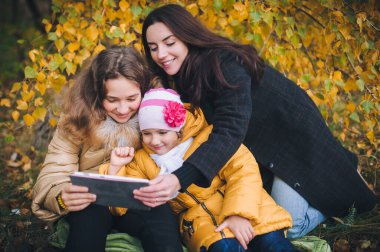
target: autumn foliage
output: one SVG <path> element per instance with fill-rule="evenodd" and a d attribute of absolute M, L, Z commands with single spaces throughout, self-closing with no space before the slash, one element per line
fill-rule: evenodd
<path fill-rule="evenodd" d="M 360 155 L 365 156 L 372 167 L 379 168 L 380 127 L 379 123 L 380 105 L 379 73 L 380 63 L 379 53 L 380 43 L 380 6 L 375 0 L 361 1 L 344 1 L 322 0 L 311 1 L 291 0 L 243 1 L 225 0 L 202 0 L 198 1 L 178 1 L 212 30 L 237 41 L 254 45 L 265 60 L 306 90 L 318 106 L 334 135 L 347 146 Z M 9 89 L 1 98 L 0 105 L 10 110 L 9 117 L 5 118 L 10 135 L 15 128 L 35 126 L 38 121 L 48 122 L 53 128 L 56 124 L 60 113 L 59 100 L 62 90 L 72 83 L 73 78 L 87 58 L 95 55 L 106 47 L 114 44 L 135 46 L 138 50 L 142 51 L 141 38 L 142 20 L 155 6 L 174 1 L 145 1 L 89 0 L 85 1 L 63 0 L 53 0 L 51 17 L 42 21 L 46 31 L 47 46 L 29 50 L 29 60 L 24 69 L 25 79 L 9 85 Z"/>

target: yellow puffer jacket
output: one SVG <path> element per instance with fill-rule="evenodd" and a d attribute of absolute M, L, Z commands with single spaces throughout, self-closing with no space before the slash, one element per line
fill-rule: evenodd
<path fill-rule="evenodd" d="M 277 230 L 289 228 L 292 222 L 291 217 L 284 209 L 277 205 L 262 187 L 262 182 L 257 163 L 251 153 L 245 146 L 241 145 L 239 149 L 220 171 L 208 188 L 203 188 L 193 184 L 185 191 L 169 202 L 172 208 L 180 217 L 180 228 L 182 237 L 189 251 L 199 251 L 202 246 L 207 247 L 224 237 L 235 237 L 228 228 L 218 233 L 213 230 L 229 216 L 237 215 L 250 219 L 256 235 L 262 234 Z M 151 150 L 145 147 L 137 152 L 133 161 L 119 170 L 118 175 L 154 179 L 159 173 L 160 169 L 150 157 Z M 208 126 L 201 111 L 197 111 L 195 116 L 188 111 L 184 128 L 183 142 L 190 137 L 196 137 L 186 153 L 184 159 L 188 158 L 208 137 L 212 130 L 212 126 Z M 102 165 L 99 173 L 107 174 L 108 165 Z M 121 215 L 125 213 L 127 209 L 115 208 L 116 214 Z"/>

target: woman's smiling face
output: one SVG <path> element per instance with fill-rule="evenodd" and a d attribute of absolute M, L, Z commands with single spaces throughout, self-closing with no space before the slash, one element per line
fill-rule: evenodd
<path fill-rule="evenodd" d="M 158 65 L 169 75 L 173 75 L 177 74 L 181 67 L 184 61 L 188 54 L 188 47 L 182 41 L 175 37 L 166 25 L 160 22 L 157 22 L 148 27 L 146 35 L 148 46 L 149 44 L 150 52 L 151 56 L 154 62 Z"/>

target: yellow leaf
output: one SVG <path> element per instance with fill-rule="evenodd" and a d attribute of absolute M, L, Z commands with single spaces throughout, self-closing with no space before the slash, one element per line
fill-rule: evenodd
<path fill-rule="evenodd" d="M 335 71 L 334 73 L 333 80 L 336 81 L 342 80 L 342 73 L 339 71 Z"/>
<path fill-rule="evenodd" d="M 91 24 L 91 25 L 86 31 L 87 37 L 88 37 L 90 41 L 95 42 L 98 37 L 99 34 L 97 29 L 95 25 L 96 24 Z"/>
<path fill-rule="evenodd" d="M 105 49 L 105 47 L 101 44 L 100 44 L 96 46 L 93 52 L 93 55 L 97 55 L 97 54 Z"/>
<path fill-rule="evenodd" d="M 119 2 L 119 6 L 123 13 L 124 12 L 129 8 L 129 3 L 127 2 L 128 1 L 122 0 Z"/>
<path fill-rule="evenodd" d="M 341 140 L 344 141 L 345 141 L 346 135 L 343 131 L 340 135 L 339 135 Z"/>
<path fill-rule="evenodd" d="M 197 1 L 199 5 L 200 6 L 204 7 L 207 6 L 208 2 L 208 0 L 201 0 Z"/>
<path fill-rule="evenodd" d="M 56 47 L 58 51 L 61 51 L 65 45 L 64 41 L 62 39 L 58 39 L 54 42 Z"/>
<path fill-rule="evenodd" d="M 66 53 L 63 57 L 65 57 L 63 58 L 70 62 L 72 62 L 75 56 L 75 53 L 71 53 L 70 52 Z"/>
<path fill-rule="evenodd" d="M 29 51 L 28 56 L 29 54 L 29 58 L 33 61 L 31 62 L 36 62 L 36 53 L 38 56 L 38 51 L 36 49 L 32 49 L 34 50 Z"/>
<path fill-rule="evenodd" d="M 35 123 L 35 119 L 29 114 L 27 114 L 23 116 L 23 119 L 26 125 L 29 126 L 30 126 Z"/>
<path fill-rule="evenodd" d="M 20 118 L 19 117 L 20 113 L 18 111 L 14 110 L 11 114 L 13 120 L 16 121 Z"/>
<path fill-rule="evenodd" d="M 44 95 L 46 90 L 46 86 L 42 83 L 41 82 L 37 82 L 35 86 L 35 89 L 39 92 L 40 92 L 41 95 Z"/>
<path fill-rule="evenodd" d="M 45 30 L 47 33 L 50 32 L 51 28 L 52 28 L 52 24 L 48 23 L 45 25 Z"/>
<path fill-rule="evenodd" d="M 21 92 L 22 99 L 27 102 L 28 101 L 29 101 L 34 97 L 35 93 L 32 89 L 31 91 Z"/>
<path fill-rule="evenodd" d="M 52 118 L 49 120 L 49 124 L 53 127 L 56 126 L 57 122 L 58 121 L 54 118 Z"/>
<path fill-rule="evenodd" d="M 65 22 L 63 25 L 63 30 L 68 33 L 73 35 L 77 35 L 75 34 L 77 33 L 75 28 L 68 22 Z"/>
<path fill-rule="evenodd" d="M 70 43 L 68 46 L 68 50 L 73 53 L 74 52 L 78 50 L 80 46 L 81 45 L 77 42 L 73 42 L 75 43 Z"/>
<path fill-rule="evenodd" d="M 19 82 L 15 82 L 12 86 L 12 88 L 10 92 L 11 93 L 13 93 L 19 90 L 20 90 L 21 86 L 21 83 Z"/>
<path fill-rule="evenodd" d="M 18 105 L 17 108 L 19 110 L 27 110 L 28 106 L 28 105 L 25 101 L 21 100 L 18 100 L 16 101 Z"/>
<path fill-rule="evenodd" d="M 43 99 L 41 98 L 43 97 L 37 97 L 39 98 L 35 99 L 34 104 L 34 106 L 38 107 L 36 106 L 42 106 L 44 103 Z"/>
<path fill-rule="evenodd" d="M 34 111 L 33 113 L 33 117 L 38 120 L 44 121 L 47 111 L 45 108 L 41 107 L 37 107 Z"/>
<path fill-rule="evenodd" d="M 246 9 L 245 5 L 240 2 L 237 2 L 233 4 L 234 9 L 238 11 L 238 12 L 242 12 L 246 11 Z"/>
<path fill-rule="evenodd" d="M 62 25 L 58 24 L 56 27 L 56 31 L 55 34 L 59 37 L 61 37 L 63 32 L 64 32 L 64 27 L 63 29 Z"/>
<path fill-rule="evenodd" d="M 77 13 L 79 13 L 83 12 L 85 7 L 84 4 L 85 3 L 79 2 L 75 4 L 74 7 Z"/>
<path fill-rule="evenodd" d="M 347 80 L 343 88 L 346 92 L 348 92 L 352 90 L 358 90 L 358 87 L 355 80 L 351 79 Z"/>
<path fill-rule="evenodd" d="M 192 4 L 187 5 L 186 9 L 194 16 L 197 16 L 199 12 L 199 11 L 198 7 L 196 3 L 192 3 Z"/>
<path fill-rule="evenodd" d="M 10 99 L 6 98 L 2 98 L 4 99 L 1 99 L 0 106 L 10 107 L 11 106 Z"/>
<path fill-rule="evenodd" d="M 45 80 L 45 75 L 42 71 L 38 73 L 37 77 L 37 81 L 42 82 Z"/>
<path fill-rule="evenodd" d="M 370 131 L 366 133 L 367 138 L 369 139 L 372 144 L 374 144 L 375 140 L 374 133 L 374 131 Z"/>
<path fill-rule="evenodd" d="M 66 79 L 65 76 L 61 75 L 54 75 L 49 79 L 51 87 L 59 94 L 62 88 L 66 83 Z"/>
<path fill-rule="evenodd" d="M 317 63 L 317 66 L 322 69 L 323 67 L 324 69 L 324 65 L 323 61 L 319 60 Z"/>
<path fill-rule="evenodd" d="M 351 102 L 346 106 L 346 109 L 351 113 L 355 111 L 356 105 L 355 103 Z"/>
<path fill-rule="evenodd" d="M 80 24 L 80 28 L 82 29 L 88 26 L 88 22 L 86 20 L 82 20 Z"/>

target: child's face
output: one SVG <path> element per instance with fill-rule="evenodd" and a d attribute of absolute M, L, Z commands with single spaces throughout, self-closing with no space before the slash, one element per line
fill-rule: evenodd
<path fill-rule="evenodd" d="M 142 139 L 144 143 L 145 144 L 157 154 L 159 155 L 163 155 L 165 154 L 175 147 L 180 143 L 180 139 L 177 132 L 160 129 L 146 129 L 142 131 Z"/>

